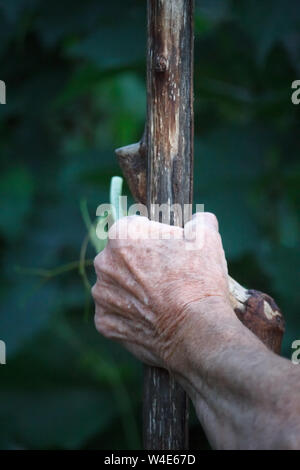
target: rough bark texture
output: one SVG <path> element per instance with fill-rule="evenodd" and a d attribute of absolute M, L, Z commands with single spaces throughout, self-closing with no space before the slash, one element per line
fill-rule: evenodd
<path fill-rule="evenodd" d="M 154 219 L 153 204 L 167 203 L 184 205 L 192 202 L 193 160 L 193 0 L 148 0 L 148 44 L 147 67 L 147 119 L 146 134 L 148 170 L 147 200 L 150 216 Z M 187 398 L 183 390 L 166 371 L 149 367 L 145 372 L 144 421 L 144 445 L 146 449 L 186 449 L 188 442 L 188 434 L 187 430 L 188 410 Z M 178 224 L 174 214 L 173 223 Z"/>

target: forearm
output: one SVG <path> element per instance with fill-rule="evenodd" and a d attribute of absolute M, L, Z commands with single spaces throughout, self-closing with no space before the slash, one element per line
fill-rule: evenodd
<path fill-rule="evenodd" d="M 300 448 L 300 409 L 297 394 L 300 384 L 300 376 L 297 367 L 288 361 L 273 354 L 248 330 L 232 315 L 232 311 L 224 314 L 224 309 L 230 308 L 222 306 L 223 324 L 216 320 L 221 313 L 216 305 L 215 313 L 210 313 L 210 321 L 203 322 L 203 317 L 198 316 L 196 311 L 192 312 L 188 321 L 189 334 L 184 335 L 189 341 L 184 343 L 185 361 L 175 374 L 193 401 L 198 417 L 202 424 L 211 444 L 214 448 L 235 449 L 269 449 Z M 203 352 L 203 343 L 207 346 Z"/>

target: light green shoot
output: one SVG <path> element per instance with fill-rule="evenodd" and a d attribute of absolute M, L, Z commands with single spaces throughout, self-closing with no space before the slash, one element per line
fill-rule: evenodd
<path fill-rule="evenodd" d="M 123 210 L 122 206 L 120 202 L 120 197 L 122 196 L 123 178 L 116 176 L 112 178 L 110 188 L 110 202 L 112 209 L 112 214 L 114 221 L 116 221 L 126 215 Z"/>
<path fill-rule="evenodd" d="M 111 216 L 114 222 L 126 215 L 123 209 L 121 204 L 120 197 L 122 196 L 123 178 L 116 176 L 111 179 L 110 190 L 110 198 L 111 212 L 107 214 L 107 216 L 100 217 L 97 221 L 93 222 L 90 218 L 88 210 L 86 201 L 81 201 L 80 205 L 82 216 L 88 231 L 89 235 L 89 239 L 95 249 L 96 253 L 98 253 L 103 250 L 106 244 L 106 240 L 101 240 L 97 237 L 96 232 L 96 224 L 100 229 L 104 230 L 107 223 L 107 218 Z"/>

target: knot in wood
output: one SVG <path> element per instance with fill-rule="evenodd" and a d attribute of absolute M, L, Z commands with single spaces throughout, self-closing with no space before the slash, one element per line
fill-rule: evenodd
<path fill-rule="evenodd" d="M 168 67 L 168 60 L 164 55 L 160 54 L 158 54 L 155 59 L 155 71 L 158 72 L 163 72 L 167 71 Z"/>

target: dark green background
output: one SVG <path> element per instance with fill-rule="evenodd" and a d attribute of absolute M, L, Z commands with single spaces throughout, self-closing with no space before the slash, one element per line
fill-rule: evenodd
<path fill-rule="evenodd" d="M 93 308 L 79 255 L 84 251 L 87 229 L 83 219 L 88 213 L 93 220 L 97 205 L 108 201 L 110 177 L 120 173 L 114 154 L 114 148 L 137 141 L 142 133 L 145 114 L 145 41 L 146 1 L 128 0 L 51 0 L 0 0 L 0 78 L 7 84 L 7 105 L 0 105 L 0 149 L 1 161 L 0 194 L 1 298 L 0 337 L 7 345 L 7 365 L 0 367 L 0 448 L 72 448 L 132 449 L 140 447 L 142 367 L 128 354 L 99 336 L 93 327 Z M 291 82 L 300 78 L 300 2 L 296 0 L 196 0 L 195 28 L 195 200 L 218 216 L 231 274 L 245 285 L 271 293 L 283 309 L 287 323 L 283 354 L 291 357 L 291 340 L 300 339 L 299 239 L 300 173 L 299 107 L 291 104 Z M 93 268 L 87 262 L 86 270 L 90 285 L 94 282 Z M 89 244 L 85 258 L 90 261 L 96 252 Z M 199 446 L 195 419 L 192 431 L 193 442 Z"/>

